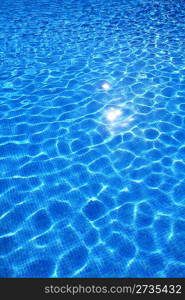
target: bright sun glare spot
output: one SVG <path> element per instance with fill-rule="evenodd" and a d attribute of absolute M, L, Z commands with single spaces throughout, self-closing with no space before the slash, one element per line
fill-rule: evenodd
<path fill-rule="evenodd" d="M 106 113 L 105 115 L 107 120 L 111 122 L 115 121 L 117 119 L 122 115 L 122 111 L 119 109 L 114 108 L 110 108 Z"/>
<path fill-rule="evenodd" d="M 105 90 L 109 90 L 111 88 L 109 83 L 104 83 L 103 85 L 102 83 L 102 88 Z"/>

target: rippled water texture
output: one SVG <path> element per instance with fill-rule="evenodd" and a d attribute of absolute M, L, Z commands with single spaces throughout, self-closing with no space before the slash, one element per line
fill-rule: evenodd
<path fill-rule="evenodd" d="M 31 0 L 3 0 L 0 5 L 0 273 L 1 277 L 185 277 L 185 79 L 185 2 L 180 0 L 119 0 L 75 0 Z"/>

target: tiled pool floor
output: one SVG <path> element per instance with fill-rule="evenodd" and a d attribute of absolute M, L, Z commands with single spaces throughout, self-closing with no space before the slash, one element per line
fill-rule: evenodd
<path fill-rule="evenodd" d="M 180 0 L 121 0 L 77 0 L 34 0 L 30 1 L 18 0 L 3 0 L 0 7 L 0 273 L 1 277 L 185 277 L 185 82 L 185 2 Z"/>

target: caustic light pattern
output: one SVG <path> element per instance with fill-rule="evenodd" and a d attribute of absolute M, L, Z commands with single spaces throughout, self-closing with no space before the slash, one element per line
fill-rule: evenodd
<path fill-rule="evenodd" d="M 78 0 L 3 0 L 0 5 L 0 273 L 1 277 L 185 277 L 185 96 L 185 2 L 181 0 Z"/>

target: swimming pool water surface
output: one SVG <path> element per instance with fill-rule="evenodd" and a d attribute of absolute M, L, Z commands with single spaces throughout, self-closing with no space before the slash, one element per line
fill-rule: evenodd
<path fill-rule="evenodd" d="M 1 277 L 185 277 L 185 272 L 185 54 L 185 1 L 181 0 L 36 0 L 0 0 L 0 273 Z"/>

